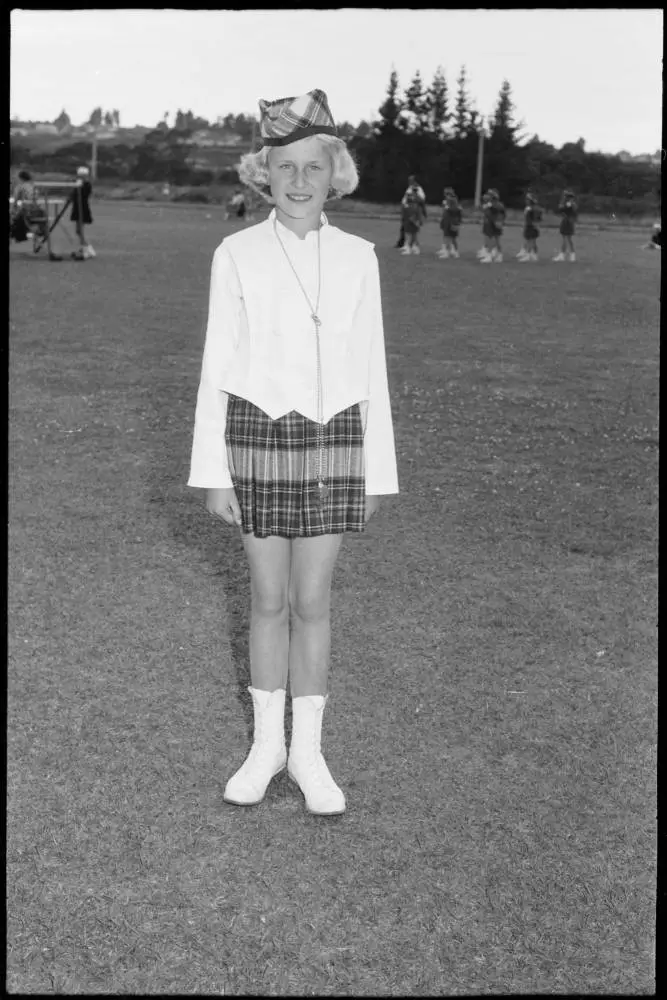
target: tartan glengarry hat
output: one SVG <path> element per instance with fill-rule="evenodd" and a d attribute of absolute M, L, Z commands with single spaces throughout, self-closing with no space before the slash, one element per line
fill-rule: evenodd
<path fill-rule="evenodd" d="M 260 135 L 264 146 L 282 146 L 315 134 L 337 135 L 336 126 L 329 108 L 326 94 L 318 88 L 302 96 L 284 98 L 273 101 L 259 100 L 260 118 Z"/>

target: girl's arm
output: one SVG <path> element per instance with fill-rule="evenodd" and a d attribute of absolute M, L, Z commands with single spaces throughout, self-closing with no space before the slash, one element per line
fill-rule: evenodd
<path fill-rule="evenodd" d="M 197 398 L 189 480 L 188 486 L 212 489 L 229 488 L 233 485 L 229 469 L 225 438 L 227 395 L 219 387 L 226 367 L 238 343 L 243 302 L 234 263 L 222 243 L 215 252 L 211 272 L 208 318 L 199 387 Z"/>
<path fill-rule="evenodd" d="M 382 313 L 379 268 L 376 255 L 372 251 L 363 284 L 361 301 L 355 316 L 355 323 L 370 332 L 369 381 L 369 397 L 366 412 L 366 422 L 364 440 L 366 495 L 398 494 L 398 482 L 392 418 L 387 373 L 385 343 Z"/>

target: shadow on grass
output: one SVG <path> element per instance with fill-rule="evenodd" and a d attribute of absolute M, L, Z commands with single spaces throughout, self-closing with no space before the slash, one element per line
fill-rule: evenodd
<path fill-rule="evenodd" d="M 147 501 L 160 520 L 164 522 L 171 537 L 190 552 L 195 570 L 199 567 L 210 577 L 211 602 L 218 602 L 217 581 L 221 580 L 224 599 L 221 603 L 222 631 L 228 636 L 234 671 L 235 691 L 252 739 L 253 711 L 246 689 L 250 682 L 249 643 L 250 578 L 245 553 L 239 532 L 234 528 L 220 525 L 206 512 L 203 492 L 186 487 L 183 472 L 184 455 L 189 458 L 189 428 L 185 435 L 170 439 L 168 445 L 164 445 L 165 436 L 161 436 L 162 448 L 153 454 L 145 483 Z M 150 396 L 144 401 L 152 408 L 157 424 L 161 420 L 166 399 L 170 399 L 171 385 L 153 382 Z"/>
<path fill-rule="evenodd" d="M 48 256 L 48 252 L 44 247 L 44 252 L 31 253 L 23 252 L 18 252 L 11 255 L 11 263 L 44 263 L 53 265 L 67 263 L 72 265 L 77 264 L 78 266 L 86 262 L 74 260 L 71 256 L 71 251 L 59 250 L 54 252 L 60 255 L 60 259 L 54 260 L 50 260 Z"/>

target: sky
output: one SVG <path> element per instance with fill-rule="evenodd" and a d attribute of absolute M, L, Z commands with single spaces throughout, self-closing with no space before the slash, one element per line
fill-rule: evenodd
<path fill-rule="evenodd" d="M 584 137 L 587 151 L 653 153 L 662 146 L 662 9 L 464 10 L 342 8 L 299 10 L 13 10 L 11 14 L 10 109 L 12 117 L 51 122 L 64 107 L 75 125 L 86 121 L 94 108 L 119 109 L 121 126 L 156 125 L 166 111 L 189 110 L 212 121 L 228 113 L 257 114 L 257 100 L 296 96 L 318 87 L 326 92 L 335 120 L 356 123 L 376 117 L 393 67 L 398 71 L 400 87 L 407 87 L 417 68 L 428 85 L 439 65 L 444 69 L 453 105 L 460 66 L 466 65 L 469 93 L 479 114 L 491 115 L 504 77 L 510 81 L 517 120 L 523 123 L 526 138 L 534 134 L 558 147 Z"/>

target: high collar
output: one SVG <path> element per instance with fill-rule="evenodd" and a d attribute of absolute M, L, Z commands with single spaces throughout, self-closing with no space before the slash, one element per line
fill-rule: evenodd
<path fill-rule="evenodd" d="M 267 220 L 273 230 L 274 224 L 282 239 L 292 240 L 301 245 L 308 245 L 314 243 L 317 239 L 318 230 L 312 230 L 307 233 L 303 240 L 299 237 L 278 219 L 276 209 L 273 208 Z M 322 233 L 329 226 L 328 219 L 323 211 L 320 217 L 320 232 Z"/>

